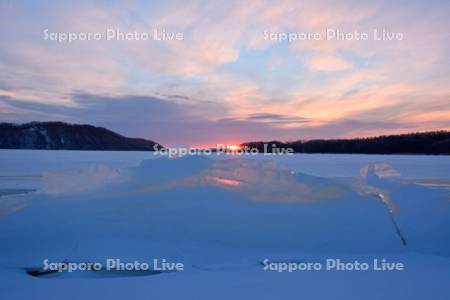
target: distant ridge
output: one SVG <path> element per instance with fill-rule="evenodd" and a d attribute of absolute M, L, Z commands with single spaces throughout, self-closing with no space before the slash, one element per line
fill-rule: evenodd
<path fill-rule="evenodd" d="M 138 150 L 153 151 L 155 145 L 160 146 L 156 142 L 139 138 L 128 138 L 102 127 L 97 127 L 90 125 L 72 124 L 61 122 L 33 122 L 24 124 L 0 123 L 0 149 L 39 149 L 62 150 Z"/>
<path fill-rule="evenodd" d="M 251 142 L 240 144 L 244 147 L 255 148 L 261 152 L 268 151 L 272 151 L 272 145 L 277 148 L 291 148 L 297 153 L 332 153 L 365 154 L 443 154 L 450 155 L 450 131 L 435 131 L 433 132 L 426 132 L 395 135 L 389 135 L 365 138 L 343 139 L 323 140 L 319 139 L 306 141 L 282 142 L 278 141 L 260 142 Z M 264 150 L 264 145 L 269 148 Z"/>

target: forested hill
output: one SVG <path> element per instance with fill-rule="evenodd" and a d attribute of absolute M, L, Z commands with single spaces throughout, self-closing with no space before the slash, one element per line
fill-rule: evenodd
<path fill-rule="evenodd" d="M 102 127 L 97 127 L 90 125 L 70 124 L 62 122 L 32 122 L 24 124 L 0 123 L 0 149 L 41 149 L 64 150 L 142 150 L 153 151 L 156 142 L 138 138 L 128 138 Z"/>
<path fill-rule="evenodd" d="M 450 154 L 450 131 L 436 131 L 434 132 L 428 132 L 381 136 L 368 138 L 338 139 L 323 140 L 319 139 L 304 141 L 300 140 L 292 142 L 281 142 L 277 141 L 261 142 L 251 142 L 242 144 L 241 146 L 247 146 L 251 148 L 257 148 L 260 152 L 264 152 L 264 143 L 270 152 L 273 145 L 278 148 L 291 148 L 297 153 L 349 153 L 374 154 Z"/>

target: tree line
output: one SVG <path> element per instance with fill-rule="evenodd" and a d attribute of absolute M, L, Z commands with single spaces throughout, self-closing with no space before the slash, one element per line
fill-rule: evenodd
<path fill-rule="evenodd" d="M 322 139 L 306 140 L 299 140 L 291 142 L 270 141 L 266 142 L 261 141 L 244 143 L 240 146 L 246 146 L 250 148 L 256 148 L 262 153 L 264 149 L 264 144 L 269 151 L 273 148 L 291 148 L 297 153 L 348 153 L 373 154 L 450 154 L 450 131 L 434 131 L 432 132 L 427 132 L 392 135 L 387 135 L 374 137 L 345 139 L 332 139 L 326 140 Z"/>

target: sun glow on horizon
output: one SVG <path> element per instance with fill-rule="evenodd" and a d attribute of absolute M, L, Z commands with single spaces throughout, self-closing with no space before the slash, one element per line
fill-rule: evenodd
<path fill-rule="evenodd" d="M 232 151 L 238 151 L 242 149 L 243 148 L 239 145 L 227 145 L 227 149 L 231 150 Z"/>
<path fill-rule="evenodd" d="M 238 151 L 242 149 L 242 148 L 243 147 L 238 144 L 232 144 L 224 143 L 226 144 L 222 144 L 204 145 L 198 145 L 192 146 L 189 148 L 194 149 L 220 149 L 232 151 Z"/>

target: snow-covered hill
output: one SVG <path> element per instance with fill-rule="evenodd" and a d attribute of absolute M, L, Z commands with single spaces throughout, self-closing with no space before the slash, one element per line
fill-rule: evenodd
<path fill-rule="evenodd" d="M 143 139 L 125 137 L 102 127 L 96 127 L 89 125 L 70 124 L 61 122 L 30 122 L 32 123 L 20 124 L 0 123 L 0 149 L 43 149 L 76 150 L 144 150 L 153 151 L 156 143 L 152 141 Z"/>

